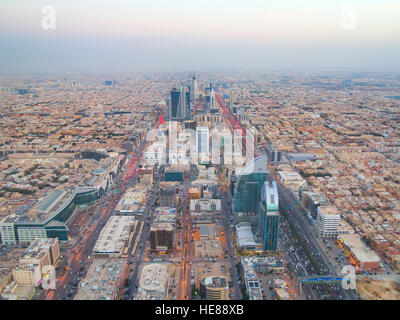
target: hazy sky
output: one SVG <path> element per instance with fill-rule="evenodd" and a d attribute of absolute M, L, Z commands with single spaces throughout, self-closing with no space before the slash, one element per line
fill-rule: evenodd
<path fill-rule="evenodd" d="M 143 0 L 139 1 L 123 0 L 0 0 L 0 72 L 48 72 L 105 71 L 109 72 L 132 71 L 201 71 L 224 70 L 345 71 L 400 71 L 400 0 L 335 0 L 304 1 L 288 0 L 271 1 L 265 0 Z M 42 28 L 42 8 L 46 5 L 52 5 L 56 10 L 56 30 L 46 30 Z"/>

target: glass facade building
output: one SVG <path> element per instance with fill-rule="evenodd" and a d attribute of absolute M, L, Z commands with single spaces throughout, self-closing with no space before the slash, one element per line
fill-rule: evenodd
<path fill-rule="evenodd" d="M 268 173 L 266 165 L 266 155 L 261 156 L 256 158 L 251 162 L 245 165 L 238 175 L 233 175 L 232 179 L 233 187 L 233 202 L 234 218 L 235 224 L 246 222 L 250 223 L 253 234 L 254 234 L 256 243 L 262 248 L 263 223 L 262 212 L 260 208 L 262 190 L 265 181 L 268 176 Z"/>
<path fill-rule="evenodd" d="M 242 175 L 237 178 L 233 200 L 234 208 L 235 212 L 257 213 L 259 204 L 261 197 L 261 191 L 264 184 L 265 179 L 267 175 L 266 173 L 253 173 L 246 175 Z"/>
<path fill-rule="evenodd" d="M 264 234 L 263 241 L 264 239 L 264 250 L 269 251 L 277 251 L 278 249 L 279 227 L 279 214 L 275 213 L 269 214 L 267 213 L 265 217 Z"/>
<path fill-rule="evenodd" d="M 278 251 L 279 227 L 279 199 L 277 185 L 276 181 L 272 181 L 272 184 L 266 181 L 263 188 L 262 199 L 260 207 L 261 213 L 260 217 L 261 217 L 260 225 L 263 226 L 262 235 L 263 233 L 263 244 L 264 250 L 269 251 Z"/>
<path fill-rule="evenodd" d="M 178 117 L 179 102 L 180 96 L 180 90 L 176 88 L 173 88 L 171 91 L 170 110 L 170 120 L 179 118 Z"/>
<path fill-rule="evenodd" d="M 169 120 L 173 120 L 180 121 L 187 119 L 189 119 L 190 115 L 190 92 L 185 87 L 181 86 L 180 88 L 174 88 L 171 90 L 170 107 L 169 116 Z"/>
<path fill-rule="evenodd" d="M 183 181 L 184 179 L 184 173 L 182 172 L 166 172 L 165 175 L 165 181 Z"/>
<path fill-rule="evenodd" d="M 191 100 L 190 91 L 186 91 L 185 94 L 185 119 L 188 120 L 190 119 L 191 105 Z"/>
<path fill-rule="evenodd" d="M 75 201 L 76 205 L 81 206 L 82 206 L 94 203 L 96 202 L 98 198 L 98 194 L 97 190 L 93 189 L 88 191 L 77 193 L 75 197 Z"/>
<path fill-rule="evenodd" d="M 56 189 L 45 198 L 34 208 L 39 214 L 43 214 L 43 219 L 32 220 L 25 216 L 17 217 L 12 221 L 4 220 L 0 222 L 0 232 L 2 235 L 2 243 L 8 245 L 15 245 L 17 244 L 26 245 L 38 238 L 46 239 L 47 238 L 57 238 L 61 241 L 68 241 L 68 230 L 67 223 L 74 213 L 77 207 L 93 203 L 97 201 L 98 193 L 96 189 L 81 192 L 77 192 L 77 189 L 69 189 L 66 191 Z"/>

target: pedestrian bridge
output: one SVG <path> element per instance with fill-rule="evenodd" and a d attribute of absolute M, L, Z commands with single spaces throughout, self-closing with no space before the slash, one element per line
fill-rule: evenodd
<path fill-rule="evenodd" d="M 304 283 L 309 283 L 328 282 L 326 283 L 333 282 L 337 282 L 342 281 L 342 279 L 346 276 L 344 275 L 325 275 L 317 276 L 313 275 L 315 276 L 308 276 L 300 277 L 298 278 L 299 282 Z M 400 283 L 400 275 L 396 274 L 388 275 L 374 275 L 358 274 L 360 275 L 356 275 L 356 280 L 368 279 L 373 280 L 383 280 L 394 281 L 398 283 Z"/>
<path fill-rule="evenodd" d="M 299 280 L 302 283 L 309 283 L 328 282 L 339 282 L 343 280 L 344 275 L 342 276 L 314 276 L 304 277 L 300 277 Z"/>

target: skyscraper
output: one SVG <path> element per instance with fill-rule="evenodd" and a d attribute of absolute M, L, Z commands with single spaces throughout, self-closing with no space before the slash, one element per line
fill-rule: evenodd
<path fill-rule="evenodd" d="M 170 120 L 176 120 L 178 117 L 179 104 L 180 96 L 180 90 L 176 88 L 173 88 L 171 91 L 170 108 L 170 112 L 169 116 Z"/>
<path fill-rule="evenodd" d="M 235 223 L 246 222 L 251 223 L 252 229 L 256 236 L 257 240 L 261 242 L 262 234 L 262 228 L 260 225 L 260 216 L 262 212 L 260 209 L 261 194 L 264 183 L 268 175 L 266 164 L 267 158 L 265 154 L 256 158 L 245 166 L 233 179 L 235 179 L 234 185 L 233 204 Z"/>
<path fill-rule="evenodd" d="M 234 187 L 234 197 L 233 201 L 234 207 L 234 212 L 252 212 L 256 213 L 256 209 L 260 200 L 261 194 L 261 190 L 268 173 L 266 167 L 266 155 L 261 156 L 256 158 L 253 162 L 246 165 L 237 175 L 237 181 Z M 255 204 L 253 203 L 254 197 L 250 196 L 247 200 L 247 195 L 254 191 L 257 197 L 257 203 Z M 255 190 L 254 188 L 254 183 L 258 184 Z"/>
<path fill-rule="evenodd" d="M 207 127 L 197 127 L 196 130 L 196 149 L 200 162 L 208 162 L 209 158 L 209 128 Z"/>
<path fill-rule="evenodd" d="M 263 226 L 263 242 L 264 250 L 269 251 L 278 251 L 279 226 L 279 201 L 277 185 L 276 181 L 272 181 L 272 183 L 265 181 L 262 197 L 260 221 L 260 225 Z"/>
<path fill-rule="evenodd" d="M 191 104 L 191 92 L 188 90 L 186 90 L 185 93 L 185 115 L 184 119 L 186 120 L 190 120 Z"/>
<path fill-rule="evenodd" d="M 177 120 L 181 121 L 185 119 L 186 119 L 186 96 L 185 91 L 186 93 L 186 88 L 182 86 L 180 88 L 179 111 L 179 119 Z"/>
<path fill-rule="evenodd" d="M 208 153 L 209 151 L 209 131 L 208 127 L 197 127 L 196 130 L 196 136 L 197 152 L 200 153 Z"/>
<path fill-rule="evenodd" d="M 212 87 L 211 83 L 210 82 L 210 87 L 209 104 L 209 109 L 212 110 L 216 108 L 215 103 L 215 93 Z"/>
<path fill-rule="evenodd" d="M 183 121 L 186 117 L 186 98 L 185 87 L 181 86 L 179 89 L 175 88 L 174 87 L 171 91 L 170 110 L 170 120 Z M 190 109 L 190 104 L 189 107 Z"/>
<path fill-rule="evenodd" d="M 193 74 L 191 88 L 191 97 L 192 101 L 197 101 L 199 98 L 199 93 L 198 88 L 197 79 L 195 74 Z"/>

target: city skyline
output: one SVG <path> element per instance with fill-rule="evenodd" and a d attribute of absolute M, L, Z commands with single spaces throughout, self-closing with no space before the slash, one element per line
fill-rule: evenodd
<path fill-rule="evenodd" d="M 349 78 L 341 76 L 287 76 L 275 74 L 196 74 L 197 90 L 192 85 L 193 73 L 131 75 L 31 76 L 13 76 L 0 78 L 1 114 L 0 260 L 3 271 L 0 277 L 1 298 L 31 300 L 219 300 L 340 300 L 399 299 L 399 225 L 398 134 L 399 78 L 392 75 L 357 74 Z M 214 154 L 222 156 L 221 161 L 215 161 Z M 193 159 L 191 149 L 199 153 Z"/>
<path fill-rule="evenodd" d="M 156 316 L 240 315 L 247 318 L 260 316 L 253 301 L 264 300 L 258 307 L 269 310 L 276 300 L 301 300 L 310 311 L 310 300 L 346 301 L 365 300 L 400 300 L 400 0 L 323 0 L 203 0 L 112 0 L 1 0 L 0 9 L 0 300 L 127 300 L 141 309 L 146 299 L 145 313 Z M 176 306 L 176 301 L 186 301 L 190 306 Z"/>

